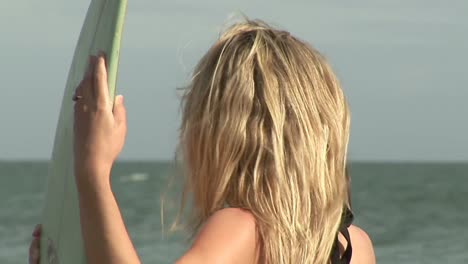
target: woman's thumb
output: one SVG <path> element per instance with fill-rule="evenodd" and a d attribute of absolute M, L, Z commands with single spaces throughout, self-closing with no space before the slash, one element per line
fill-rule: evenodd
<path fill-rule="evenodd" d="M 119 124 L 127 122 L 126 121 L 126 111 L 124 103 L 124 99 L 122 95 L 119 95 L 115 97 L 114 107 L 113 112 L 115 121 Z"/>

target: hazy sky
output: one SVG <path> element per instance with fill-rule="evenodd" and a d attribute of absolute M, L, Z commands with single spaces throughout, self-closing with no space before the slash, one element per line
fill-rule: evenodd
<path fill-rule="evenodd" d="M 281 27 L 310 42 L 327 56 L 338 73 L 351 105 L 352 115 L 352 129 L 350 155 L 351 160 L 468 160 L 468 0 L 391 0 L 315 1 L 311 0 L 291 1 L 261 1 L 245 0 L 227 1 L 205 0 L 130 0 L 123 41 L 118 89 L 126 98 L 129 123 L 129 132 L 122 159 L 171 159 L 176 145 L 179 115 L 176 88 L 187 83 L 190 72 L 196 61 L 216 38 L 222 26 L 237 12 L 242 12 L 252 18 L 259 18 Z M 0 69 L 1 83 L 0 108 L 0 159 L 48 159 L 51 154 L 56 125 L 66 79 L 72 56 L 89 1 L 37 0 L 2 1 L 0 16 Z"/>

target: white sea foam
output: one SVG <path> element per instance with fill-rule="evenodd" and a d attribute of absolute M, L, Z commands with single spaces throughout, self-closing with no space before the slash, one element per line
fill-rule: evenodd
<path fill-rule="evenodd" d="M 144 181 L 148 180 L 149 176 L 148 173 L 135 172 L 125 176 L 124 176 L 119 179 L 123 182 L 137 182 Z"/>

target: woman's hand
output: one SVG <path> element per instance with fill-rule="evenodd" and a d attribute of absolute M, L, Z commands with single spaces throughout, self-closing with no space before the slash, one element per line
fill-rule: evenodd
<path fill-rule="evenodd" d="M 109 98 L 107 79 L 107 72 L 104 54 L 101 53 L 98 57 L 91 56 L 87 72 L 76 90 L 73 100 L 75 101 L 74 114 L 74 150 L 75 172 L 78 188 L 86 188 L 101 184 L 109 184 L 109 179 L 110 171 L 114 162 L 121 151 L 124 145 L 127 128 L 126 123 L 126 111 L 123 102 L 123 96 L 116 96 L 114 106 Z M 93 177 L 96 175 L 108 175 L 105 177 Z"/>
<path fill-rule="evenodd" d="M 29 250 L 29 264 L 39 264 L 40 256 L 40 238 L 42 229 L 42 225 L 36 225 L 32 234 L 33 239 L 32 239 Z"/>

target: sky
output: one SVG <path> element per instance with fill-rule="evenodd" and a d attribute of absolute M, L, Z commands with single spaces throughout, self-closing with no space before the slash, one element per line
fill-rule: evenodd
<path fill-rule="evenodd" d="M 258 1 L 252 0 L 221 1 L 211 0 L 129 0 L 127 19 L 123 38 L 117 89 L 125 97 L 128 114 L 128 138 L 120 159 L 131 160 L 171 160 L 174 155 L 180 117 L 179 101 L 176 89 L 188 83 L 191 71 L 196 62 L 216 39 L 222 28 L 240 14 L 259 19 L 286 30 L 315 46 L 327 57 L 338 74 L 351 106 L 352 124 L 349 159 L 358 161 L 468 161 L 468 0 L 355 0 L 351 1 L 325 0 Z M 3 2 L 0 14 L 0 125 L 0 160 L 50 159 L 56 126 L 67 75 L 75 46 L 90 1 L 36 0 L 17 0 Z"/>

